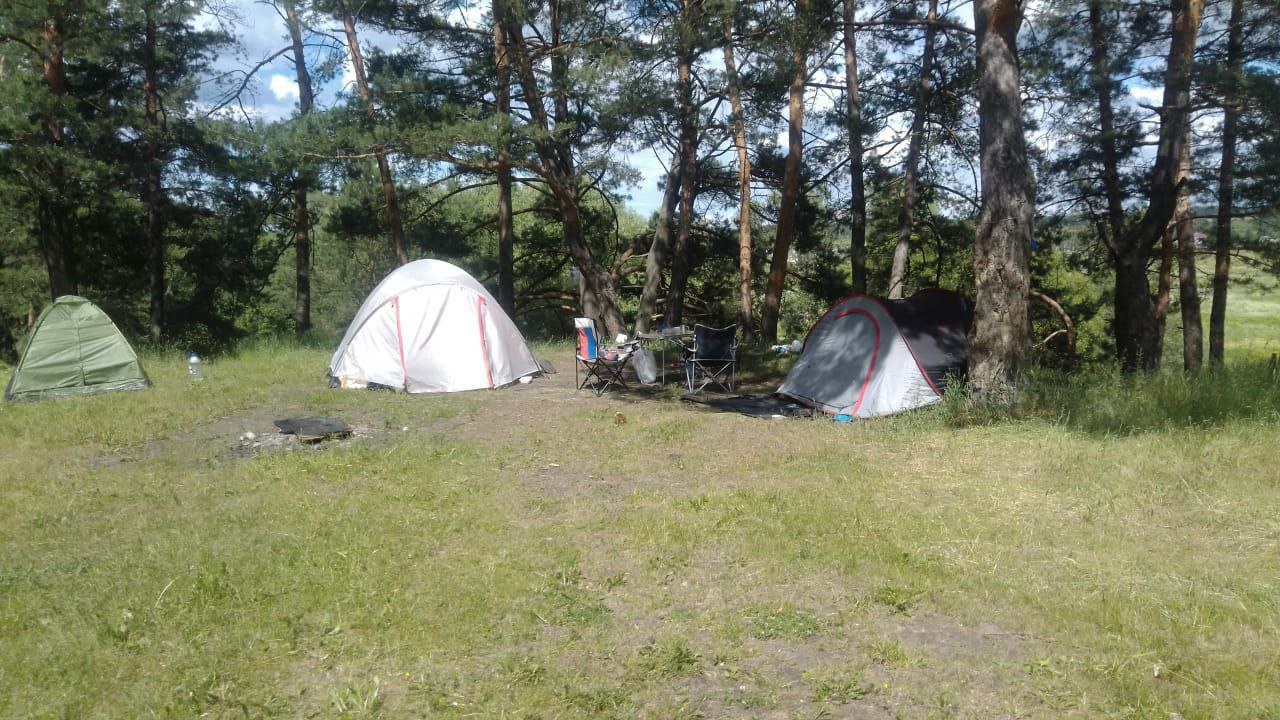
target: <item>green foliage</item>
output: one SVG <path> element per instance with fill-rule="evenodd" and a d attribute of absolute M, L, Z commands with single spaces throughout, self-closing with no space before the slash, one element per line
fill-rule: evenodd
<path fill-rule="evenodd" d="M 812 698 L 814 702 L 823 703 L 846 704 L 860 699 L 870 694 L 874 689 L 862 677 L 860 668 L 837 665 L 834 666 L 815 668 L 804 672 L 803 679 L 812 687 Z"/>
<path fill-rule="evenodd" d="M 701 657 L 693 650 L 684 638 L 670 637 L 642 647 L 638 652 L 637 667 L 642 673 L 660 678 L 669 679 L 689 676 L 696 673 L 702 661 Z"/>
<path fill-rule="evenodd" d="M 1227 367 L 1208 369 L 1195 377 L 1171 371 L 1135 378 L 1125 377 L 1108 368 L 1097 368 L 1075 375 L 1047 374 L 1033 378 L 1026 408 L 1028 412 L 1049 416 L 1066 427 L 1090 433 L 1123 435 L 1149 433 L 1172 427 L 1215 427 L 1237 421 L 1268 422 L 1280 417 L 1280 379 L 1268 361 L 1239 362 Z"/>
<path fill-rule="evenodd" d="M 315 337 L 338 335 L 368 290 L 395 266 L 372 148 L 386 148 L 396 174 L 411 256 L 447 258 L 494 287 L 498 272 L 493 160 L 508 149 L 515 178 L 517 324 L 531 336 L 561 337 L 579 306 L 560 215 L 539 150 L 549 143 L 562 155 L 595 262 L 618 273 L 618 306 L 633 315 L 653 226 L 624 207 L 627 193 L 639 176 L 623 159 L 655 153 L 665 162 L 674 154 L 679 117 L 674 91 L 677 52 L 692 52 L 700 162 L 686 304 L 689 321 L 725 324 L 737 321 L 737 174 L 730 140 L 721 55 L 726 20 L 741 71 L 747 141 L 754 164 L 753 294 L 759 303 L 771 251 L 785 151 L 777 144 L 793 47 L 804 48 L 823 101 L 808 106 L 801 197 L 780 321 L 783 339 L 801 338 L 818 315 L 851 288 L 846 166 L 849 137 L 841 89 L 839 2 L 811 2 L 800 16 L 785 2 L 694 5 L 679 13 L 663 3 L 592 0 L 557 6 L 559 48 L 538 75 L 553 128 L 534 129 L 524 88 L 513 87 L 514 113 L 502 117 L 495 105 L 497 67 L 488 17 L 469 16 L 464 29 L 456 6 L 381 0 L 361 6 L 358 25 L 396 37 L 396 47 L 364 47 L 373 98 L 372 116 L 350 87 L 333 94 L 346 52 L 325 28 L 338 7 L 332 0 L 300 3 L 308 66 L 325 100 L 309 115 L 260 124 L 231 114 L 236 86 L 262 81 L 222 72 L 236 40 L 194 19 L 217 9 L 201 0 L 156 3 L 30 0 L 0 8 L 0 358 L 14 359 L 30 309 L 38 312 L 49 296 L 56 249 L 65 250 L 71 289 L 93 298 L 134 338 L 149 332 L 147 172 L 163 164 L 166 292 L 166 345 L 224 352 L 241 339 L 291 331 L 294 303 L 292 188 L 301 179 L 311 188 Z M 1033 14 L 1044 36 L 1022 52 L 1029 131 L 1054 142 L 1035 144 L 1040 204 L 1032 287 L 1059 301 L 1075 323 L 1078 357 L 1085 365 L 1111 360 L 1112 274 L 1098 222 L 1105 216 L 1097 179 L 1102 160 L 1086 13 L 1049 4 Z M 925 113 L 921 197 L 912 238 L 906 292 L 935 286 L 971 292 L 976 136 L 971 114 L 976 69 L 968 34 L 940 29 Z M 869 292 L 884 294 L 902 205 L 901 128 L 915 108 L 920 78 L 920 6 L 860 5 L 859 17 L 888 19 L 858 32 L 863 139 L 877 146 L 866 153 Z M 1252 4 L 1245 12 L 1242 139 L 1237 164 L 1236 243 L 1251 250 L 1234 265 L 1239 286 L 1276 275 L 1275 218 L 1259 211 L 1274 203 L 1279 152 L 1274 8 Z M 1133 87 L 1158 88 L 1160 68 L 1134 59 L 1159 56 L 1167 40 L 1164 14 L 1139 5 L 1103 4 L 1112 74 L 1103 88 L 1115 105 L 1125 208 L 1144 190 L 1139 149 L 1150 112 L 1131 96 Z M 1208 7 L 1197 60 L 1195 96 L 1211 117 L 1233 85 L 1224 70 L 1227 3 Z M 1194 147 L 1198 213 L 1207 214 L 1219 147 L 1206 135 Z M 524 33 L 552 41 L 551 5 L 515 2 L 508 7 Z M 55 92 L 43 72 L 52 47 L 43 35 L 46 20 L 55 21 L 65 62 L 65 89 Z M 1265 346 L 1266 323 L 1233 296 L 1228 318 L 1250 334 L 1249 353 Z M 158 127 L 147 119 L 143 85 L 148 65 L 157 71 L 164 107 Z M 1033 355 L 1043 367 L 1070 367 L 1060 335 Z M 1062 328 L 1057 315 L 1033 303 L 1033 336 L 1037 341 Z M 144 29 L 147 15 L 157 19 L 156 55 L 149 60 Z"/>
<path fill-rule="evenodd" d="M 802 609 L 785 606 L 774 607 L 754 606 L 747 609 L 745 615 L 751 637 L 762 640 L 783 639 L 798 640 L 810 637 L 818 633 L 822 627 L 818 618 L 811 613 Z"/>

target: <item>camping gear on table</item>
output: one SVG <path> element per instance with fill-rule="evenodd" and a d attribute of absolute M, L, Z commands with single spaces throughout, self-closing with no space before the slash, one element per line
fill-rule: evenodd
<path fill-rule="evenodd" d="M 777 392 L 833 416 L 846 415 L 862 418 L 887 415 L 939 402 L 946 390 L 948 376 L 962 376 L 966 370 L 967 336 L 972 320 L 972 303 L 959 293 L 935 289 L 921 291 L 904 300 L 886 300 L 865 295 L 854 295 L 837 302 L 810 328 L 801 355 Z"/>
<path fill-rule="evenodd" d="M 373 290 L 358 311 L 331 360 L 328 370 L 332 386 L 347 388 L 383 387 L 414 393 L 451 392 L 504 386 L 541 371 L 519 330 L 486 289 L 462 269 L 440 260 L 416 260 L 393 271 Z"/>
<path fill-rule="evenodd" d="M 40 314 L 4 395 L 5 400 L 36 399 L 149 388 L 151 384 L 133 349 L 108 316 L 90 301 L 82 297 L 67 295 L 58 298 Z"/>

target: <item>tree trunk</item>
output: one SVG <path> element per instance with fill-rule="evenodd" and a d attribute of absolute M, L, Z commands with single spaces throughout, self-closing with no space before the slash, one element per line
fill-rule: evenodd
<path fill-rule="evenodd" d="M 149 315 L 151 340 L 158 341 L 163 337 L 165 329 L 165 296 L 166 292 L 165 263 L 165 220 L 163 212 L 164 194 L 162 183 L 162 171 L 165 163 L 162 156 L 157 59 L 157 26 L 153 4 L 147 3 L 144 7 L 144 97 L 147 128 L 147 160 L 146 202 L 148 214 L 150 300 Z"/>
<path fill-rule="evenodd" d="M 492 4 L 495 57 L 495 95 L 498 120 L 501 126 L 496 154 L 497 172 L 497 220 L 499 267 L 498 303 L 510 316 L 515 314 L 514 245 L 514 233 L 512 199 L 512 173 L 509 160 L 510 88 L 510 67 L 504 25 L 505 6 L 502 0 L 494 0 Z"/>
<path fill-rule="evenodd" d="M 539 161 L 538 173 L 547 183 L 557 201 L 562 216 L 563 234 L 569 255 L 579 269 L 582 279 L 580 290 L 584 313 L 589 317 L 598 318 L 611 336 L 626 332 L 625 322 L 616 300 L 616 293 L 611 276 L 594 260 L 583 236 L 577 183 L 572 164 L 572 150 L 567 141 L 555 139 L 535 72 L 524 41 L 522 26 L 507 13 L 506 34 L 508 51 L 514 71 L 521 87 L 532 125 L 537 132 L 534 142 Z M 558 22 L 553 22 L 553 35 L 558 38 Z M 558 113 L 562 105 L 558 99 L 556 104 Z M 553 76 L 557 73 L 553 62 Z"/>
<path fill-rule="evenodd" d="M 66 208 L 45 194 L 40 195 L 37 210 L 42 254 L 46 267 L 51 297 L 55 300 L 58 296 L 76 294 L 78 290 L 72 272 L 72 262 L 68 240 L 70 236 L 67 226 Z"/>
<path fill-rule="evenodd" d="M 405 237 L 396 188 L 386 149 L 378 141 L 378 118 L 368 81 L 353 15 L 350 0 L 338 0 L 350 57 L 359 94 L 365 107 L 366 115 L 370 123 L 370 132 L 374 140 L 374 148 L 385 204 L 386 218 L 392 238 L 397 262 L 401 265 L 407 264 L 408 259 L 405 247 Z"/>
<path fill-rule="evenodd" d="M 310 276 L 311 260 L 310 221 L 308 206 L 309 176 L 303 168 L 298 169 L 293 188 L 294 199 L 293 216 L 295 251 L 295 305 L 294 316 L 296 333 L 304 333 L 311 328 L 310 308 L 311 298 Z M 301 22 L 297 13 L 294 0 L 282 0 L 292 45 L 292 54 L 299 91 L 299 115 L 304 118 L 312 111 L 314 104 L 313 88 L 305 57 Z"/>
<path fill-rule="evenodd" d="M 1029 264 L 1034 204 L 1034 182 L 1028 162 L 1023 127 L 1016 37 L 1022 18 L 1018 0 L 975 0 L 980 139 L 981 205 L 974 245 L 975 311 L 968 353 L 969 376 L 973 401 L 1006 404 L 1015 400 L 1021 370 L 1029 345 Z"/>
<path fill-rule="evenodd" d="M 694 103 L 692 69 L 694 50 L 689 33 L 682 33 L 683 38 L 677 61 L 677 95 L 680 117 L 680 141 L 679 150 L 681 170 L 680 195 L 680 207 L 664 321 L 669 328 L 683 324 L 684 299 L 690 270 L 691 237 L 697 170 L 697 147 L 698 135 L 697 108 Z M 681 23 L 692 26 L 696 21 L 691 0 L 683 0 Z"/>
<path fill-rule="evenodd" d="M 1203 334 L 1200 303 L 1197 286 L 1194 231 L 1189 182 L 1191 170 L 1189 127 L 1188 123 L 1188 135 L 1184 140 L 1181 153 L 1180 172 L 1180 190 L 1175 213 L 1175 232 L 1177 243 L 1180 310 L 1183 328 L 1183 345 L 1184 371 L 1191 373 L 1199 372 L 1203 361 Z"/>
<path fill-rule="evenodd" d="M 1231 239 L 1234 198 L 1234 170 L 1239 119 L 1241 112 L 1240 90 L 1242 74 L 1243 42 L 1243 0 L 1232 0 L 1228 31 L 1228 44 L 1226 64 L 1227 86 L 1224 93 L 1221 162 L 1219 170 L 1219 182 L 1215 253 L 1215 267 L 1210 315 L 1209 352 L 1211 362 L 1220 364 L 1224 362 L 1225 324 L 1230 266 Z"/>
<path fill-rule="evenodd" d="M 1152 306 L 1153 323 L 1155 329 L 1148 349 L 1144 352 L 1155 367 L 1159 367 L 1162 361 L 1168 314 L 1171 303 L 1171 295 L 1174 261 L 1177 254 L 1176 226 L 1172 221 L 1161 236 L 1160 249 L 1160 260 L 1157 272 L 1157 290 Z"/>
<path fill-rule="evenodd" d="M 807 77 L 807 46 L 798 32 L 792 49 L 791 64 L 791 76 L 788 98 L 789 117 L 788 134 L 788 153 L 784 166 L 784 173 L 774 246 L 761 316 L 762 338 L 767 343 L 777 343 L 782 292 L 784 288 L 790 249 L 795 234 L 797 206 L 800 198 L 803 143 L 804 94 Z M 798 26 L 805 21 L 810 0 L 797 0 L 795 22 Z"/>
<path fill-rule="evenodd" d="M 925 31 L 919 83 L 910 132 L 907 156 L 905 161 L 903 202 L 900 208 L 898 238 L 892 261 L 888 299 L 902 299 L 910 254 L 912 233 L 914 229 L 915 213 L 919 198 L 919 164 L 932 85 L 931 79 L 936 35 L 937 0 L 930 0 Z"/>
<path fill-rule="evenodd" d="M 76 293 L 78 285 L 75 277 L 72 246 L 72 235 L 68 226 L 70 211 L 63 202 L 59 202 L 55 193 L 40 193 L 37 209 L 41 252 L 45 262 L 52 298 Z M 45 20 L 41 31 L 46 51 L 42 65 L 42 76 L 49 93 L 60 101 L 67 93 L 66 71 L 63 47 L 62 19 L 59 15 Z M 44 139 L 50 147 L 59 148 L 66 142 L 60 117 L 51 113 L 43 119 Z M 55 159 L 51 164 L 49 182 L 54 188 L 60 188 L 66 180 L 60 162 Z"/>
<path fill-rule="evenodd" d="M 1156 321 L 1153 316 L 1145 267 L 1151 251 L 1160 240 L 1173 215 L 1180 185 L 1176 180 L 1190 112 L 1190 81 L 1192 61 L 1203 7 L 1203 0 L 1176 0 L 1173 4 L 1172 33 L 1165 74 L 1162 117 L 1156 156 L 1149 184 L 1147 209 L 1141 221 L 1129 229 L 1116 242 L 1117 282 L 1115 332 L 1117 349 L 1123 372 L 1154 371 L 1159 367 L 1159 351 Z M 1130 284 L 1120 288 L 1121 282 Z"/>
<path fill-rule="evenodd" d="M 1131 252 L 1115 256 L 1115 306 L 1113 328 L 1122 370 L 1128 374 L 1140 369 L 1139 362 L 1156 361 L 1158 367 L 1158 359 L 1149 356 L 1148 349 L 1158 347 L 1158 331 L 1156 317 L 1156 307 L 1152 300 L 1147 269 L 1147 258 Z"/>
<path fill-rule="evenodd" d="M 672 241 L 672 229 L 671 218 L 680 199 L 680 174 L 679 153 L 673 156 L 666 181 L 655 232 L 646 261 L 646 275 L 640 298 L 635 327 L 636 333 L 645 333 L 650 331 L 652 322 L 661 288 L 662 274 L 668 264 Z"/>
<path fill-rule="evenodd" d="M 595 262 L 584 240 L 578 204 L 575 197 L 572 202 L 562 197 L 559 202 L 563 218 L 564 234 L 570 255 L 580 270 L 585 286 L 582 291 L 583 309 L 586 316 L 600 319 L 611 338 L 626 331 L 624 319 L 618 307 L 614 288 L 609 273 Z"/>
<path fill-rule="evenodd" d="M 1100 134 L 1098 139 L 1102 152 L 1102 176 L 1107 205 L 1107 226 L 1110 234 L 1103 239 L 1107 246 L 1112 248 L 1124 231 L 1123 189 L 1120 182 L 1117 137 L 1112 99 L 1112 81 L 1109 64 L 1109 44 L 1101 0 L 1089 0 L 1092 78 L 1099 109 Z"/>
<path fill-rule="evenodd" d="M 852 284 L 854 293 L 865 293 L 867 289 L 866 264 L 866 206 L 863 157 L 864 149 L 862 130 L 862 105 L 860 95 L 856 46 L 855 13 L 856 0 L 843 0 L 843 32 L 845 69 L 846 128 L 849 138 L 850 197 L 850 253 L 852 268 Z"/>
<path fill-rule="evenodd" d="M 739 204 L 739 327 L 745 339 L 752 340 L 755 336 L 755 323 L 751 290 L 752 268 L 751 191 L 751 163 L 748 155 L 746 134 L 741 94 L 741 84 L 734 55 L 733 20 L 727 11 L 723 18 L 723 30 L 725 43 L 723 52 L 728 88 L 738 166 Z"/>

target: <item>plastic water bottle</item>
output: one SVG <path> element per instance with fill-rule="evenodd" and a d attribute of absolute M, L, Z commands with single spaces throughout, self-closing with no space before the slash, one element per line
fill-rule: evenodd
<path fill-rule="evenodd" d="M 203 376 L 201 364 L 201 360 L 195 352 L 191 352 L 188 357 L 188 376 L 192 382 L 199 382 L 203 380 Z"/>

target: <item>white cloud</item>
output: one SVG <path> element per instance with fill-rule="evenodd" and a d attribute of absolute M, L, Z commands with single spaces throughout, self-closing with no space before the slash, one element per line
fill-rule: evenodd
<path fill-rule="evenodd" d="M 350 52 L 346 52 L 342 63 L 341 90 L 354 89 L 356 85 L 356 76 Z"/>
<path fill-rule="evenodd" d="M 269 88 L 277 101 L 282 101 L 288 99 L 298 99 L 300 95 L 299 87 L 296 81 L 292 80 L 285 76 L 280 74 L 273 74 L 269 81 Z"/>
<path fill-rule="evenodd" d="M 1149 104 L 1159 104 L 1163 102 L 1163 87 L 1150 87 L 1133 85 L 1129 87 L 1130 95 L 1138 102 Z"/>

